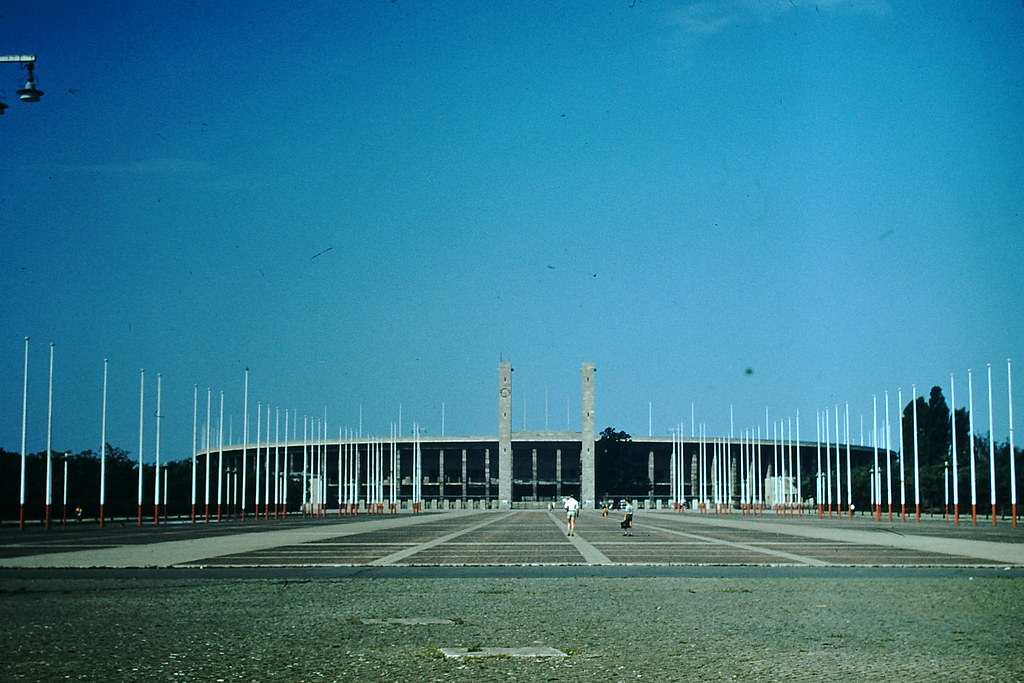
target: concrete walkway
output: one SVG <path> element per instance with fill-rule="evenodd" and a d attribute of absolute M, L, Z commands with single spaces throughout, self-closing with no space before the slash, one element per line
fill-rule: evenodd
<path fill-rule="evenodd" d="M 0 567 L 24 567 L 47 568 L 72 567 L 86 568 L 97 567 L 169 567 L 193 563 L 207 558 L 309 543 L 356 534 L 381 531 L 437 521 L 439 517 L 458 518 L 480 513 L 461 511 L 419 516 L 409 515 L 376 517 L 342 524 L 312 524 L 306 527 L 281 530 L 256 531 L 223 536 L 203 537 L 185 540 L 114 546 L 110 548 L 30 555 L 0 559 Z"/>
<path fill-rule="evenodd" d="M 983 560 L 1005 563 L 1017 566 L 1024 566 L 1024 542 L 1013 543 L 956 538 L 947 536 L 919 535 L 912 533 L 914 526 L 905 524 L 901 527 L 908 533 L 891 531 L 891 527 L 877 530 L 848 529 L 824 524 L 795 525 L 791 523 L 762 520 L 750 521 L 746 520 L 690 515 L 687 520 L 694 520 L 703 525 L 756 531 L 847 543 L 889 547 L 956 555 Z M 1024 541 L 1024 534 L 1019 539 Z"/>

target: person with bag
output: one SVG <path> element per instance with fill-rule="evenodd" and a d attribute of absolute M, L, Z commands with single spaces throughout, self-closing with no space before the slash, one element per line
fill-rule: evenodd
<path fill-rule="evenodd" d="M 624 531 L 623 536 L 632 536 L 632 525 L 634 509 L 633 505 L 630 501 L 626 501 L 624 517 L 621 523 L 620 522 L 621 527 Z"/>

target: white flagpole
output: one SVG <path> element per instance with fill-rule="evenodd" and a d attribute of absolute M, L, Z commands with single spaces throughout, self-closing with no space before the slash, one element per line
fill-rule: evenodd
<path fill-rule="evenodd" d="M 852 520 L 854 509 L 852 495 L 852 478 L 851 455 L 851 449 L 849 427 L 849 403 L 845 402 L 845 412 L 844 429 L 846 441 L 846 459 L 847 481 L 847 493 L 848 519 Z"/>
<path fill-rule="evenodd" d="M 281 466 L 285 470 L 281 482 L 281 516 L 288 520 L 288 483 L 292 470 L 289 459 L 288 450 L 288 410 L 286 407 L 285 412 L 285 451 Z M 292 430 L 294 431 L 299 421 L 297 419 L 292 421 Z"/>
<path fill-rule="evenodd" d="M 898 390 L 898 406 L 897 404 L 899 418 L 898 425 L 899 430 L 898 439 L 899 481 L 900 487 L 901 521 L 906 521 L 905 479 L 905 452 L 903 432 L 903 420 L 902 391 L 901 386 Z"/>
<path fill-rule="evenodd" d="M 677 447 L 677 435 L 675 427 L 671 430 L 672 440 L 672 447 L 670 465 L 670 474 L 671 502 L 674 508 L 678 510 L 678 496 L 677 465 L 678 456 Z"/>
<path fill-rule="evenodd" d="M 783 506 L 782 510 L 783 514 L 788 514 L 791 510 L 791 488 L 788 480 L 792 474 L 790 442 L 791 436 L 791 418 L 787 418 L 786 422 L 779 420 L 780 463 L 782 476 L 780 490 L 781 496 L 780 496 Z M 789 435 L 787 438 L 787 423 L 789 427 Z"/>
<path fill-rule="evenodd" d="M 243 419 L 243 436 L 241 484 L 240 509 L 241 518 L 244 522 L 246 518 L 247 469 L 248 420 L 248 398 L 249 376 L 249 368 L 246 367 L 244 376 Z"/>
<path fill-rule="evenodd" d="M 315 442 L 313 452 L 312 475 L 316 485 L 314 508 L 316 518 L 322 515 L 324 500 L 323 496 L 325 475 L 323 466 L 324 448 L 323 449 L 324 423 L 320 417 L 316 417 L 316 423 Z"/>
<path fill-rule="evenodd" d="M 161 373 L 157 373 L 157 393 L 155 423 L 155 465 L 154 510 L 154 524 L 159 526 L 160 520 L 160 500 L 161 486 L 160 477 L 161 455 L 160 451 L 161 443 L 161 386 L 162 378 Z"/>
<path fill-rule="evenodd" d="M 685 462 L 683 452 L 683 425 L 681 421 L 679 424 L 679 457 L 677 469 L 679 498 L 680 503 L 685 504 L 686 500 L 685 493 L 686 489 Z M 695 497 L 691 488 L 691 498 Z M 691 479 L 693 474 L 691 471 Z"/>
<path fill-rule="evenodd" d="M 392 439 L 391 462 L 391 494 L 392 512 L 398 512 L 398 489 L 399 481 L 400 459 L 398 451 L 398 440 L 400 433 L 396 430 Z"/>
<path fill-rule="evenodd" d="M 264 519 L 269 521 L 270 498 L 271 490 L 270 485 L 272 469 L 270 463 L 271 452 L 269 443 L 270 443 L 271 410 L 268 402 L 268 409 L 266 413 L 266 437 L 267 441 L 266 450 L 264 461 Z"/>
<path fill-rule="evenodd" d="M 772 427 L 773 455 L 772 457 L 773 473 L 773 485 L 772 489 L 773 495 L 773 510 L 778 515 L 781 501 L 780 488 L 780 483 L 781 468 L 779 460 L 779 440 L 778 433 L 779 421 L 772 420 Z"/>
<path fill-rule="evenodd" d="M 47 437 L 46 456 L 46 476 L 45 499 L 45 529 L 51 529 L 52 489 L 52 421 L 53 387 L 54 349 L 54 344 L 50 343 L 48 399 Z"/>
<path fill-rule="evenodd" d="M 320 480 L 321 493 L 320 498 L 320 516 L 326 516 L 327 512 L 326 508 L 328 484 L 327 451 L 328 425 L 326 405 L 324 411 L 323 424 L 321 430 L 321 443 L 320 466 L 321 473 Z"/>
<path fill-rule="evenodd" d="M 786 430 L 787 428 L 786 453 L 786 464 L 788 476 L 785 480 L 786 488 L 786 497 L 788 505 L 788 511 L 792 515 L 795 502 L 794 499 L 795 487 L 788 484 L 788 479 L 795 476 L 794 457 L 793 426 L 792 417 L 787 417 Z"/>
<path fill-rule="evenodd" d="M 769 437 L 769 410 L 768 406 L 765 406 L 765 427 L 764 438 L 766 441 Z M 764 484 L 766 483 L 763 478 L 761 483 L 762 487 L 762 495 L 764 495 Z M 774 504 L 774 483 L 772 487 L 773 499 Z M 774 482 L 774 475 L 777 473 L 772 469 L 773 477 Z M 763 499 L 767 497 L 762 498 L 762 503 L 767 502 Z M 760 443 L 759 445 L 759 457 L 760 455 Z M 766 466 L 770 467 L 771 466 L 766 463 Z"/>
<path fill-rule="evenodd" d="M 205 477 L 204 500 L 204 521 L 209 524 L 210 518 L 210 461 L 212 452 L 211 433 L 212 407 L 212 388 L 208 387 L 207 396 L 207 408 L 206 415 L 204 447 L 205 451 Z"/>
<path fill-rule="evenodd" d="M 761 512 L 763 512 L 764 492 L 764 482 L 762 472 L 762 446 L 760 428 L 760 424 L 757 427 L 757 441 L 756 464 L 757 474 L 755 482 L 757 487 L 757 506 Z"/>
<path fill-rule="evenodd" d="M 891 462 L 891 435 L 889 395 L 887 389 L 885 392 L 885 448 L 886 480 L 886 500 L 888 507 L 888 518 L 891 523 L 893 519 L 892 471 Z"/>
<path fill-rule="evenodd" d="M 971 511 L 972 525 L 977 525 L 977 508 L 976 483 L 974 423 L 973 394 L 973 371 L 968 369 L 969 402 L 968 407 L 968 414 L 969 432 L 968 436 L 970 447 L 969 445 L 971 488 Z"/>
<path fill-rule="evenodd" d="M 303 468 L 302 479 L 303 483 L 302 488 L 303 495 L 302 502 L 302 516 L 305 517 L 309 511 L 309 493 L 308 489 L 309 485 L 308 476 L 308 461 L 309 457 L 308 446 L 308 415 L 304 415 L 303 448 Z"/>
<path fill-rule="evenodd" d="M 1007 359 L 1008 397 L 1009 427 L 1009 464 L 1011 495 L 1011 508 L 1012 526 L 1017 527 L 1017 505 L 1016 484 L 1015 461 L 1014 438 L 1013 406 L 1012 393 L 1012 359 Z"/>
<path fill-rule="evenodd" d="M 881 514 L 881 505 L 878 487 L 875 483 L 878 479 L 879 466 L 877 428 L 877 395 L 873 395 L 873 428 L 872 432 L 873 436 L 874 467 L 872 481 L 872 500 L 875 510 L 875 520 L 880 522 Z"/>
<path fill-rule="evenodd" d="M 801 479 L 800 427 L 799 411 L 797 409 L 795 418 L 796 426 L 796 439 L 795 444 L 797 495 L 798 514 L 802 514 L 803 508 L 802 486 Z"/>
<path fill-rule="evenodd" d="M 753 451 L 752 434 L 752 430 L 748 428 L 743 433 L 744 452 L 743 459 L 744 465 L 743 469 L 744 493 L 744 510 L 746 514 L 750 514 L 752 510 L 753 496 L 753 481 L 751 477 L 751 473 L 753 462 L 752 457 Z"/>
<path fill-rule="evenodd" d="M 223 462 L 223 454 L 224 438 L 223 434 L 224 420 L 224 391 L 220 390 L 218 430 L 218 454 L 217 477 L 217 499 L 216 516 L 218 522 L 222 521 L 222 507 L 225 500 L 224 495 L 225 476 Z"/>
<path fill-rule="evenodd" d="M 685 480 L 682 449 L 683 427 L 681 421 L 678 426 L 678 431 L 676 440 L 677 448 L 675 466 L 676 490 L 676 500 L 678 505 L 685 505 Z M 683 507 L 679 507 L 681 512 Z"/>
<path fill-rule="evenodd" d="M 320 422 L 318 417 L 310 416 L 310 435 L 309 482 L 310 480 L 309 491 L 310 515 L 314 517 L 318 516 L 319 492 L 319 483 L 318 479 L 319 469 L 319 434 Z"/>
<path fill-rule="evenodd" d="M 745 433 L 741 429 L 739 438 L 736 444 L 738 448 L 735 471 L 732 488 L 730 490 L 730 503 L 731 503 L 731 494 L 734 489 L 737 493 L 741 514 L 745 514 L 746 510 L 746 489 L 745 466 Z M 731 458 L 734 443 L 730 440 L 730 471 L 732 471 Z M 730 504 L 730 510 L 733 508 Z"/>
<path fill-rule="evenodd" d="M 840 452 L 840 426 L 838 410 L 838 404 L 834 404 L 834 408 L 833 412 L 834 416 L 836 441 L 835 442 L 835 447 L 836 481 L 835 485 L 836 499 L 836 509 L 838 517 L 842 518 L 842 470 Z"/>
<path fill-rule="evenodd" d="M 705 453 L 704 438 L 704 425 L 700 426 L 700 437 L 697 449 L 697 489 L 695 492 L 698 505 L 698 509 L 701 513 L 706 512 L 704 494 L 704 457 Z"/>
<path fill-rule="evenodd" d="M 959 498 L 957 445 L 956 422 L 955 415 L 956 411 L 955 404 L 955 391 L 954 376 L 952 372 L 950 375 L 951 399 L 951 420 L 952 442 L 952 485 L 954 512 L 954 523 L 959 525 Z"/>
<path fill-rule="evenodd" d="M 825 479 L 826 490 L 825 494 L 828 513 L 828 518 L 832 518 L 832 476 L 831 443 L 830 416 L 827 407 L 824 410 L 825 457 L 826 467 L 826 481 Z"/>
<path fill-rule="evenodd" d="M 261 499 L 260 476 L 260 470 L 261 456 L 260 452 L 262 431 L 262 402 L 258 402 L 256 422 L 257 429 L 256 434 L 256 442 L 254 472 L 254 518 L 257 522 L 260 518 L 260 503 Z"/>
<path fill-rule="evenodd" d="M 197 456 L 198 402 L 198 385 L 194 383 L 194 398 L 193 419 L 192 442 L 192 466 L 191 489 L 191 521 L 194 525 L 196 521 L 195 507 L 196 503 L 197 483 Z"/>
<path fill-rule="evenodd" d="M 282 461 L 283 471 L 283 477 L 281 481 L 281 487 L 282 489 L 280 499 L 282 518 L 287 519 L 288 510 L 287 509 L 287 498 L 289 474 L 288 432 L 289 422 L 289 412 L 286 408 L 285 413 L 284 441 L 285 443 Z"/>
<path fill-rule="evenodd" d="M 821 413 L 820 409 L 816 411 L 816 454 L 817 466 L 815 478 L 816 484 L 815 494 L 817 510 L 817 517 L 823 518 L 822 491 L 822 470 L 821 466 L 822 462 L 821 455 Z"/>
<path fill-rule="evenodd" d="M 275 452 L 274 463 L 275 467 L 273 495 L 274 511 L 274 518 L 278 519 L 280 510 L 280 498 L 281 468 L 280 457 L 281 453 L 280 430 L 280 407 L 275 409 Z"/>
<path fill-rule="evenodd" d="M 21 447 L 20 485 L 19 528 L 24 529 L 25 525 L 25 508 L 26 492 L 27 426 L 28 380 L 29 352 L 29 338 L 27 335 L 24 339 L 23 409 L 22 414 Z"/>
<path fill-rule="evenodd" d="M 341 516 L 342 504 L 344 499 L 345 485 L 345 473 L 342 461 L 342 457 L 345 443 L 342 439 L 342 431 L 340 425 L 338 428 L 338 515 Z"/>
<path fill-rule="evenodd" d="M 912 391 L 913 438 L 914 456 L 914 480 L 915 502 L 915 521 L 920 523 L 920 489 L 919 466 L 919 447 L 918 430 L 917 403 L 916 384 L 912 384 Z"/>
<path fill-rule="evenodd" d="M 143 458 L 144 436 L 144 381 L 145 373 L 144 369 L 140 369 L 139 419 L 138 474 L 138 488 L 137 523 L 138 527 L 142 525 L 143 496 Z"/>
<path fill-rule="evenodd" d="M 347 427 L 344 430 L 344 439 L 340 445 L 340 450 L 343 457 L 339 469 L 342 485 L 342 494 L 340 498 L 340 504 L 343 510 L 347 515 L 350 511 L 350 475 L 349 471 L 350 459 L 350 440 L 351 428 Z"/>
<path fill-rule="evenodd" d="M 418 426 L 414 421 L 413 426 L 413 442 L 412 465 L 412 487 L 411 496 L 412 500 L 410 502 L 413 513 L 418 512 L 417 501 L 417 488 L 418 466 Z"/>
<path fill-rule="evenodd" d="M 987 363 L 988 393 L 989 435 L 989 453 L 990 487 L 991 521 L 993 526 L 997 525 L 996 506 L 995 452 L 994 449 L 994 434 L 993 413 L 992 390 L 992 380 L 991 363 Z"/>
<path fill-rule="evenodd" d="M 700 482 L 701 500 L 704 512 L 708 512 L 708 497 L 707 482 L 708 478 L 707 447 L 707 441 L 706 424 L 702 423 L 700 429 L 701 446 L 700 463 Z"/>
<path fill-rule="evenodd" d="M 782 506 L 781 511 L 784 516 L 789 510 L 789 505 L 788 476 L 789 472 L 787 463 L 788 453 L 788 443 L 786 437 L 786 424 L 781 418 L 777 421 L 778 427 L 778 437 L 779 459 L 781 477 L 777 479 L 779 494 L 779 500 Z"/>
<path fill-rule="evenodd" d="M 100 452 L 101 454 L 99 504 L 99 524 L 100 528 L 105 528 L 105 499 L 106 441 L 107 403 L 108 377 L 108 359 L 104 359 L 103 389 L 101 427 L 101 445 Z M 27 354 L 26 356 L 26 366 L 27 364 Z"/>
<path fill-rule="evenodd" d="M 324 516 L 326 513 L 325 507 L 326 503 L 327 479 L 326 438 L 327 440 L 327 419 L 326 408 L 323 420 L 319 427 L 319 448 L 318 461 L 319 473 L 318 480 L 319 484 L 318 509 L 318 516 Z"/>

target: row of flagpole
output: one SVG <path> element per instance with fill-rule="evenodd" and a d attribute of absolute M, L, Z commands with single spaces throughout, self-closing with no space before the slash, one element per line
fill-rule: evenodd
<path fill-rule="evenodd" d="M 733 491 L 738 491 L 742 510 L 763 509 L 769 497 L 764 490 L 762 455 L 771 431 L 771 503 L 784 512 L 802 508 L 800 441 L 800 414 L 796 413 L 794 438 L 792 418 L 771 422 L 766 407 L 764 441 L 759 428 L 744 431 L 737 443 L 733 438 L 730 414 L 730 438 L 707 439 L 706 426 L 701 424 L 691 497 L 703 508 L 732 509 Z M 271 406 L 257 403 L 254 485 L 255 517 L 269 518 L 271 504 L 275 515 L 287 504 L 287 481 L 290 471 L 285 446 L 284 475 L 281 471 L 280 408 L 275 423 L 273 465 L 270 452 Z M 838 405 L 817 412 L 817 464 L 815 497 L 819 516 L 833 513 L 833 495 L 840 515 L 844 501 L 839 409 Z M 327 497 L 327 414 L 322 421 L 303 418 L 303 512 L 323 511 Z M 384 442 L 366 439 L 367 477 L 365 484 L 367 505 L 397 507 L 399 464 L 396 427 L 392 424 L 386 468 Z M 210 521 L 211 455 L 217 449 L 217 520 L 221 519 L 224 499 L 224 395 L 221 391 L 215 448 L 212 435 L 212 389 L 208 389 L 203 441 L 206 455 L 205 518 Z M 358 503 L 360 486 L 359 445 L 350 431 L 339 446 L 338 509 Z M 240 504 L 240 516 L 246 519 L 248 494 L 249 371 L 246 367 L 244 382 L 242 465 L 234 473 L 232 499 Z M 48 393 L 45 507 L 45 526 L 51 525 L 53 488 L 52 448 L 54 345 L 50 343 Z M 881 520 L 883 501 L 882 467 L 879 458 L 877 396 L 872 396 L 872 441 L 874 457 L 870 480 L 870 503 L 875 520 Z M 683 424 L 672 430 L 671 499 L 678 505 L 686 500 Z M 946 496 L 952 493 L 953 521 L 960 523 L 959 468 L 956 421 L 955 376 L 950 374 L 952 486 L 944 485 Z M 29 337 L 25 337 L 19 512 L 19 525 L 24 528 L 29 351 Z M 99 491 L 99 524 L 104 526 L 106 495 L 106 440 L 109 361 L 104 358 Z M 968 420 L 971 509 L 972 523 L 977 524 L 977 482 L 974 424 L 973 370 L 968 370 Z M 1016 525 L 1017 513 L 1012 383 L 1012 360 L 1007 360 L 1011 517 Z M 989 481 L 992 522 L 996 524 L 996 468 L 993 423 L 992 366 L 988 364 Z M 145 415 L 145 369 L 140 371 L 137 523 L 143 520 L 143 474 Z M 889 394 L 886 390 L 884 440 L 885 496 L 890 521 L 893 517 L 892 458 Z M 156 375 L 156 435 L 153 521 L 159 524 L 161 493 L 160 472 L 161 374 Z M 914 442 L 913 480 L 915 519 L 920 520 L 920 477 L 918 453 L 917 390 L 913 384 L 911 400 Z M 196 522 L 199 394 L 197 384 L 194 388 L 191 519 Z M 422 502 L 420 428 L 415 423 L 413 442 L 412 503 L 415 511 Z M 901 413 L 898 449 L 900 517 L 906 519 L 906 477 Z M 844 412 L 847 513 L 853 515 L 848 402 Z M 285 410 L 285 443 L 288 439 L 289 410 Z M 296 413 L 291 425 L 294 436 L 298 422 Z M 691 439 L 695 430 L 691 404 Z M 821 463 L 824 431 L 824 470 Z M 733 458 L 734 446 L 739 448 L 738 458 Z M 835 463 L 835 487 L 831 480 Z M 897 399 L 902 407 L 902 388 Z M 240 474 L 241 496 L 237 491 Z"/>
<path fill-rule="evenodd" d="M 763 509 L 767 502 L 763 490 L 761 458 L 763 443 L 758 425 L 756 441 L 752 430 L 744 432 L 739 440 L 712 439 L 709 457 L 706 427 L 701 424 L 695 466 L 691 470 L 691 498 L 699 509 L 732 510 L 733 492 L 738 490 L 740 507 L 743 511 Z M 773 505 L 777 511 L 790 512 L 803 509 L 799 424 L 799 410 L 796 414 L 796 434 L 794 440 L 792 419 L 770 423 L 767 407 L 765 421 L 766 436 L 771 426 L 772 461 L 770 465 Z M 887 504 L 889 521 L 894 518 L 893 469 L 891 459 L 895 452 L 899 465 L 898 476 L 901 520 L 907 520 L 907 488 L 905 448 L 901 415 L 897 450 L 893 450 L 891 436 L 889 394 L 885 391 L 884 469 L 879 460 L 879 432 L 876 395 L 872 397 L 872 431 L 873 462 L 870 481 L 871 513 L 877 521 L 881 521 L 883 504 Z M 833 516 L 833 501 L 840 516 L 843 511 L 843 452 L 841 447 L 839 405 L 834 404 L 831 418 L 829 407 L 818 411 L 816 444 L 817 464 L 815 497 L 818 516 Z M 686 497 L 683 426 L 672 429 L 672 449 L 670 465 L 671 497 L 675 509 L 684 510 Z M 959 525 L 960 515 L 957 430 L 956 424 L 955 376 L 950 373 L 950 402 L 952 486 L 948 477 L 944 483 L 945 495 L 953 494 L 953 522 Z M 1017 525 L 1017 503 L 1011 359 L 1007 359 L 1007 390 L 1009 433 L 1009 475 L 1012 524 Z M 973 371 L 968 369 L 968 424 L 971 505 L 972 524 L 977 524 L 977 487 L 974 420 Z M 995 440 L 993 434 L 992 366 L 988 364 L 989 488 L 992 525 L 997 523 Z M 913 477 L 914 513 L 916 521 L 920 521 L 921 510 L 917 402 L 916 383 L 912 388 Z M 845 502 L 848 516 L 853 517 L 853 502 L 849 406 L 846 402 L 843 418 L 845 437 Z M 739 456 L 734 464 L 732 455 L 734 446 L 738 446 Z M 734 483 L 733 466 L 738 466 L 739 481 Z M 902 407 L 902 389 L 898 389 L 898 404 Z M 883 494 L 882 470 L 885 474 L 885 489 Z M 796 487 L 787 484 L 792 477 Z"/>

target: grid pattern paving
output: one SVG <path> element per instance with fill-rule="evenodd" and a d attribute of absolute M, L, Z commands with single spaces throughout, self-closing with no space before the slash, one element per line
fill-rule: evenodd
<path fill-rule="evenodd" d="M 933 519 L 920 524 L 877 522 L 869 517 L 833 520 L 775 515 L 725 515 L 640 511 L 628 537 L 620 527 L 620 515 L 586 511 L 579 517 L 576 535 L 568 537 L 562 511 L 531 510 L 506 512 L 475 511 L 408 516 L 369 515 L 263 521 L 186 524 L 140 527 L 125 525 L 103 529 L 81 524 L 51 531 L 0 529 L 0 562 L 38 556 L 41 566 L 187 566 L 262 567 L 572 565 L 637 565 L 880 566 L 1024 566 L 1024 529 L 1005 524 L 980 528 Z M 164 547 L 191 548 L 192 553 L 154 564 L 45 565 L 45 558 L 93 550 L 123 550 L 125 554 Z"/>
<path fill-rule="evenodd" d="M 605 518 L 594 512 L 581 515 L 575 538 L 568 539 L 561 514 L 538 511 L 519 511 L 501 514 L 487 513 L 376 532 L 364 532 L 312 543 L 211 558 L 196 564 L 277 566 L 393 564 L 399 566 L 434 565 L 503 565 L 588 563 L 577 545 L 587 543 L 609 564 L 796 565 L 888 566 L 893 565 L 936 566 L 998 564 L 940 552 L 890 546 L 807 538 L 778 532 L 702 524 L 700 518 L 661 514 L 639 515 L 631 535 L 625 536 L 615 515 Z M 402 557 L 389 561 L 385 559 L 398 553 Z M 1019 534 L 1004 530 L 1020 540 Z"/>

